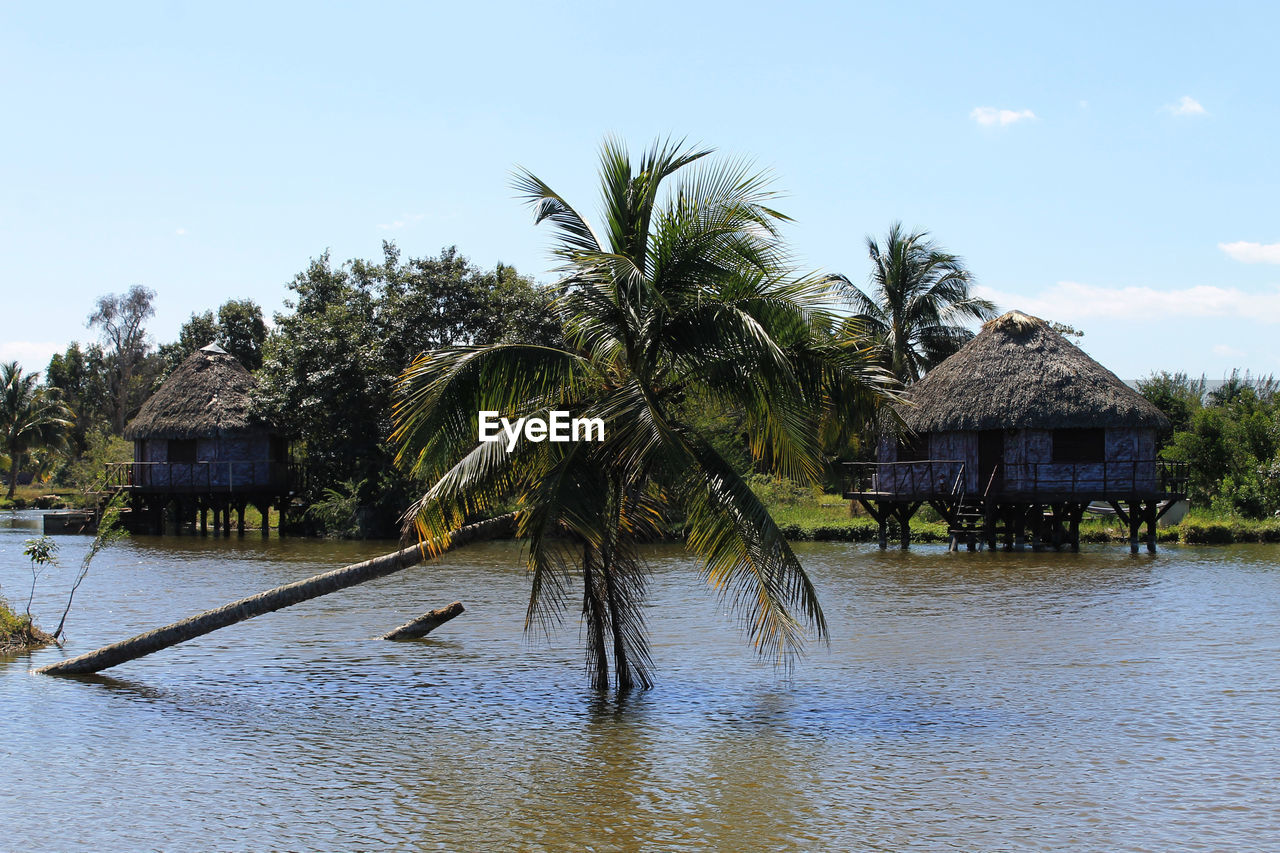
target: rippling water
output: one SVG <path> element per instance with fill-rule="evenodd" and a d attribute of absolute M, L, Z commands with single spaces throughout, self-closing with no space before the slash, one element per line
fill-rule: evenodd
<path fill-rule="evenodd" d="M 832 633 L 787 676 L 755 660 L 679 548 L 655 548 L 651 625 L 659 683 L 653 691 L 603 700 L 586 690 L 578 624 L 572 619 L 549 638 L 524 636 L 521 627 L 527 584 L 511 542 L 475 546 L 428 565 L 229 628 L 87 680 L 31 675 L 32 668 L 233 599 L 387 550 L 386 545 L 259 539 L 134 538 L 100 555 L 76 600 L 66 648 L 0 658 L 0 845 L 7 849 L 136 849 L 905 850 L 1081 849 L 1126 851 L 1280 849 L 1280 671 L 1280 547 L 1167 548 L 1153 558 L 1116 547 L 1057 554 L 950 553 L 931 546 L 904 553 L 838 543 L 798 546 L 818 584 Z M 0 517 L 0 589 L 21 606 L 30 581 L 21 541 L 38 533 L 36 513 Z M 60 568 L 42 577 L 33 610 L 44 625 L 54 624 L 86 539 L 63 537 Z M 409 618 L 459 598 L 468 611 L 421 642 L 391 643 L 370 639 Z"/>

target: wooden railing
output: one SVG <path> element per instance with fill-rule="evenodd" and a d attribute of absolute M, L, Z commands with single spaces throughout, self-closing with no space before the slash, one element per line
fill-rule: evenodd
<path fill-rule="evenodd" d="M 976 483 L 977 493 L 988 497 L 1005 495 L 1023 497 L 1062 495 L 1086 495 L 1097 498 L 1130 496 L 1134 494 L 1172 496 L 1186 495 L 1189 472 L 1187 464 L 1147 459 L 1085 463 L 1003 463 L 983 472 L 982 481 Z M 923 460 L 908 462 L 880 463 L 850 463 L 846 466 L 849 474 L 847 494 L 881 495 L 904 500 L 946 498 L 953 499 L 964 492 L 964 463 L 951 460 Z"/>
<path fill-rule="evenodd" d="M 958 492 L 962 494 L 965 486 L 965 462 L 957 460 L 923 460 L 907 462 L 881 463 L 847 463 L 848 483 L 846 494 L 887 494 L 906 499 L 924 499 L 952 496 Z"/>
<path fill-rule="evenodd" d="M 253 490 L 298 491 L 303 483 L 303 471 L 297 464 L 262 460 L 221 460 L 189 462 L 144 462 L 110 463 L 106 464 L 106 487 L 146 491 L 227 492 Z"/>

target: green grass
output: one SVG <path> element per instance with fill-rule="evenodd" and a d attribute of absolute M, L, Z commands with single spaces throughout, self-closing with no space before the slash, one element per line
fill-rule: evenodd
<path fill-rule="evenodd" d="M 77 490 L 69 488 L 54 488 L 48 484 L 20 485 L 15 489 L 15 497 L 11 500 L 7 498 L 7 486 L 0 484 L 0 510 L 34 508 L 63 508 L 76 505 L 81 495 Z M 53 501 L 41 500 L 51 495 L 57 498 Z"/>

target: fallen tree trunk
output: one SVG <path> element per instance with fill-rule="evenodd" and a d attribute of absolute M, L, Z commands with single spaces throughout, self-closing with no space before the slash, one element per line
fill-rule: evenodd
<path fill-rule="evenodd" d="M 455 602 L 447 606 L 433 610 L 396 628 L 379 638 L 385 640 L 394 640 L 417 639 L 425 636 L 436 628 L 464 612 L 464 608 L 461 602 Z"/>
<path fill-rule="evenodd" d="M 94 673 L 161 650 L 227 626 L 400 571 L 423 562 L 423 549 L 415 545 L 396 552 L 331 571 L 247 597 L 151 631 L 39 669 L 38 674 L 65 675 Z M 514 530 L 514 513 L 465 526 L 453 532 L 439 553 L 474 542 L 507 534 Z"/>

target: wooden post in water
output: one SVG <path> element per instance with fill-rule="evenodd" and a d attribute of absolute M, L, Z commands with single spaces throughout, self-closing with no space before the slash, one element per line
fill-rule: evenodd
<path fill-rule="evenodd" d="M 94 673 L 161 650 L 236 623 L 394 573 L 422 562 L 425 556 L 422 547 L 414 545 L 405 549 L 331 571 L 247 597 L 174 623 L 63 661 L 40 668 L 38 674 L 66 675 Z M 437 555 L 457 547 L 508 534 L 514 529 L 515 513 L 465 526 L 455 531 L 436 550 Z"/>

